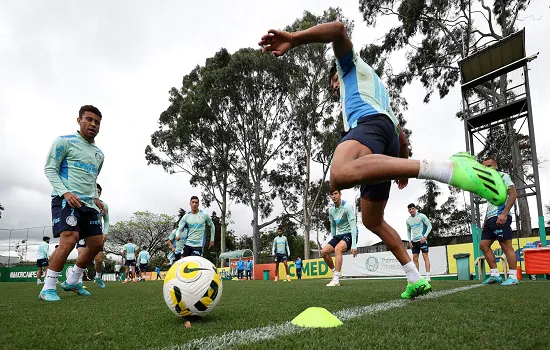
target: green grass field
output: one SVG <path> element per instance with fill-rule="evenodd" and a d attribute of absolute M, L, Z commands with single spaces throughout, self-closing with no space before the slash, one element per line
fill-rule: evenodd
<path fill-rule="evenodd" d="M 94 283 L 86 282 L 92 297 L 80 297 L 73 293 L 59 292 L 63 300 L 58 303 L 48 303 L 37 300 L 40 287 L 30 283 L 0 283 L 0 347 L 7 349 L 97 349 L 189 348 L 288 349 L 492 349 L 550 349 L 550 281 L 522 281 L 521 286 L 511 287 L 491 285 L 443 295 L 439 292 L 432 293 L 432 298 L 412 301 L 396 301 L 405 285 L 403 280 L 344 280 L 341 288 L 325 288 L 326 280 L 301 280 L 288 283 L 268 281 L 224 281 L 222 300 L 217 308 L 205 318 L 192 323 L 192 328 L 186 330 L 183 320 L 175 317 L 163 302 L 161 281 L 125 285 L 108 281 L 106 289 L 99 289 Z M 335 314 L 344 309 L 366 306 L 359 317 L 352 318 L 349 312 L 337 313 L 344 318 L 342 327 L 326 329 L 302 329 L 287 323 L 309 306 L 322 306 Z M 471 286 L 470 282 L 446 281 L 431 281 L 435 291 L 450 290 L 460 287 Z M 253 342 L 253 338 L 263 334 L 273 338 Z M 229 347 L 222 342 L 242 337 Z"/>

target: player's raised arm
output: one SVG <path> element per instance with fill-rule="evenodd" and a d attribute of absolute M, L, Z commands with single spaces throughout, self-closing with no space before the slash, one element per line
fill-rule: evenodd
<path fill-rule="evenodd" d="M 291 33 L 288 32 L 271 29 L 261 39 L 258 45 L 263 46 L 263 52 L 271 52 L 276 56 L 282 56 L 291 49 L 298 46 L 313 43 L 332 43 L 335 56 L 342 57 L 352 49 L 353 45 L 342 22 L 332 22 L 317 25 L 308 29 Z"/>

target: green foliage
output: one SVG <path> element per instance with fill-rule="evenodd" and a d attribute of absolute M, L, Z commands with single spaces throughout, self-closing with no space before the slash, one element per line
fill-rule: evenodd
<path fill-rule="evenodd" d="M 0 219 L 2 215 L 2 211 L 5 210 L 1 203 L 0 204 Z"/>
<path fill-rule="evenodd" d="M 219 256 L 221 253 L 221 220 L 217 213 L 213 212 L 211 216 L 213 222 L 215 227 L 215 242 L 213 247 L 205 247 L 203 251 L 203 257 L 204 257 L 212 262 L 217 266 L 220 266 L 220 261 Z M 236 239 L 234 235 L 233 231 L 227 231 L 225 238 L 226 246 L 226 251 L 232 251 L 236 249 Z M 208 242 L 210 235 L 210 228 L 208 225 L 206 229 L 207 240 Z"/>

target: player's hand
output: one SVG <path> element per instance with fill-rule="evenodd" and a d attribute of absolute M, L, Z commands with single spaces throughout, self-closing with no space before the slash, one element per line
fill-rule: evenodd
<path fill-rule="evenodd" d="M 107 235 L 105 234 L 103 234 L 103 241 L 104 243 L 107 239 Z"/>
<path fill-rule="evenodd" d="M 212 248 L 210 247 L 214 247 L 214 243 L 215 245 L 214 241 L 210 241 L 209 247 Z"/>
<path fill-rule="evenodd" d="M 173 247 L 172 252 L 174 252 L 175 254 L 176 250 L 175 247 L 174 249 Z"/>
<path fill-rule="evenodd" d="M 270 29 L 267 34 L 263 35 L 258 45 L 263 46 L 263 53 L 272 52 L 274 56 L 281 56 L 294 47 L 293 38 L 292 33 Z"/>
<path fill-rule="evenodd" d="M 96 205 L 100 210 L 100 214 L 105 215 L 106 213 L 106 212 L 105 208 L 103 204 L 99 199 L 100 198 L 96 198 L 95 197 L 94 202 Z"/>
<path fill-rule="evenodd" d="M 351 249 L 351 253 L 353 256 L 354 257 L 358 256 L 357 255 L 357 249 Z"/>
<path fill-rule="evenodd" d="M 82 203 L 79 197 L 70 192 L 68 192 L 63 195 L 63 196 L 66 201 L 69 205 L 70 207 L 75 208 L 80 208 L 82 205 Z"/>
<path fill-rule="evenodd" d="M 405 188 L 408 184 L 408 178 L 403 178 L 405 179 L 399 179 L 397 180 L 398 188 L 401 190 Z"/>
<path fill-rule="evenodd" d="M 409 242 L 409 248 L 412 249 L 413 247 L 411 242 Z"/>
<path fill-rule="evenodd" d="M 506 215 L 503 213 L 499 215 L 496 222 L 497 226 L 500 226 L 506 223 L 507 219 L 507 215 Z"/>

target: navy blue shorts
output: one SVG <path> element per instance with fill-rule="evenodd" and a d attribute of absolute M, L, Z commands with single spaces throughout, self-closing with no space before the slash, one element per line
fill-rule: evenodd
<path fill-rule="evenodd" d="M 345 241 L 347 246 L 346 250 L 344 251 L 346 252 L 350 250 L 352 246 L 352 238 L 351 233 L 346 233 L 348 234 L 337 235 L 332 237 L 332 238 L 327 244 L 332 246 L 334 248 L 337 246 L 340 241 Z"/>
<path fill-rule="evenodd" d="M 423 244 L 419 241 L 416 242 L 412 242 L 412 253 L 415 254 L 420 254 L 420 250 L 421 251 L 424 253 L 428 253 L 429 249 L 427 241 L 426 240 Z"/>
<path fill-rule="evenodd" d="M 79 239 L 77 242 L 76 246 L 77 250 L 79 248 L 86 248 L 87 246 L 85 239 Z"/>
<path fill-rule="evenodd" d="M 125 266 L 136 266 L 136 261 L 134 260 L 126 260 L 125 262 Z"/>
<path fill-rule="evenodd" d="M 184 245 L 184 247 L 182 257 L 195 256 L 202 256 L 202 247 L 193 247 L 186 245 Z"/>
<path fill-rule="evenodd" d="M 370 149 L 373 154 L 381 154 L 394 157 L 398 157 L 400 148 L 399 139 L 395 126 L 389 117 L 383 114 L 379 114 L 360 118 L 356 127 L 348 131 L 346 135 L 340 140 L 340 143 L 349 140 L 354 140 L 359 142 Z M 373 201 L 383 201 L 388 200 L 391 186 L 391 180 L 377 184 L 365 185 L 361 185 L 361 197 Z"/>
<path fill-rule="evenodd" d="M 36 266 L 39 267 L 44 267 L 48 266 L 48 259 L 46 258 L 42 259 L 38 259 L 37 262 Z"/>
<path fill-rule="evenodd" d="M 512 216 L 508 214 L 506 223 L 500 226 L 497 226 L 496 222 L 498 218 L 497 216 L 492 217 L 486 220 L 484 224 L 481 239 L 484 240 L 489 240 L 493 241 L 495 240 L 502 241 L 511 240 L 513 237 L 511 226 Z"/>
<path fill-rule="evenodd" d="M 84 205 L 80 208 L 71 208 L 66 202 L 66 200 L 58 196 L 52 198 L 51 206 L 52 216 L 53 237 L 58 238 L 63 231 L 78 231 L 80 239 L 103 234 L 101 225 L 98 216 L 99 212 L 95 209 L 84 206 Z"/>
<path fill-rule="evenodd" d="M 140 263 L 139 267 L 141 271 L 146 272 L 147 270 L 147 264 L 142 264 Z"/>
<path fill-rule="evenodd" d="M 287 255 L 285 254 L 276 253 L 276 261 L 277 263 L 284 262 L 288 260 Z"/>

